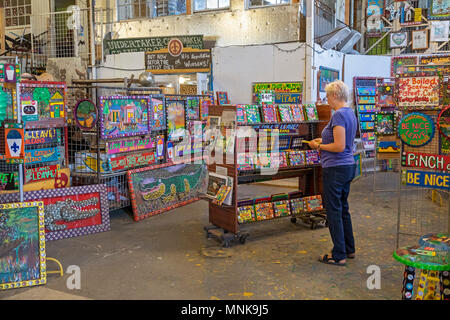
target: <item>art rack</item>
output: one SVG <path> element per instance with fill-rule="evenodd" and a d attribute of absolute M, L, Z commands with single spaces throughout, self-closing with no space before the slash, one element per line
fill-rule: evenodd
<path fill-rule="evenodd" d="M 239 148 L 245 144 L 245 150 L 248 151 L 248 141 L 246 141 L 235 138 L 234 148 L 232 154 L 232 163 L 227 163 L 227 154 L 223 155 L 222 164 L 218 164 L 211 162 L 207 165 L 210 172 L 221 172 L 228 177 L 232 177 L 233 183 L 232 198 L 231 205 L 218 205 L 209 200 L 209 221 L 211 225 L 205 227 L 206 234 L 208 238 L 213 237 L 219 239 L 224 247 L 229 247 L 234 240 L 238 240 L 244 244 L 249 234 L 246 227 L 257 223 L 270 220 L 255 221 L 251 223 L 241 224 L 238 221 L 238 202 L 240 198 L 239 186 L 246 184 L 265 181 L 270 181 L 291 178 L 298 178 L 299 190 L 303 196 L 320 195 L 322 191 L 321 169 L 320 165 L 308 165 L 289 168 L 280 168 L 275 174 L 269 175 L 262 175 L 260 171 L 256 170 L 246 172 L 238 171 L 237 160 L 237 155 Z M 326 125 L 331 117 L 331 108 L 327 105 L 319 105 L 317 108 L 319 117 L 319 121 L 296 123 L 297 129 L 293 135 L 307 139 L 317 138 L 320 133 Z M 222 117 L 224 112 L 236 112 L 236 106 L 210 106 L 210 116 Z M 306 222 L 318 224 L 317 218 L 323 222 L 324 218 L 319 216 L 322 212 L 315 216 L 306 217 Z M 293 224 L 301 217 L 292 216 L 288 216 Z M 246 127 L 246 124 L 238 124 L 236 128 L 238 130 Z M 278 122 L 274 127 L 284 125 Z M 212 157 L 216 156 L 213 151 Z M 237 123 L 236 118 L 233 123 Z"/>

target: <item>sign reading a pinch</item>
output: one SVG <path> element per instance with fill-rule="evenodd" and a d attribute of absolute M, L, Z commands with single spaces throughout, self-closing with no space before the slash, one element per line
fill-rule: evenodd
<path fill-rule="evenodd" d="M 427 115 L 420 113 L 410 113 L 402 118 L 399 123 L 398 129 L 398 133 L 401 140 L 406 144 L 413 147 L 420 147 L 425 145 L 429 143 L 434 137 L 435 127 L 433 119 Z"/>

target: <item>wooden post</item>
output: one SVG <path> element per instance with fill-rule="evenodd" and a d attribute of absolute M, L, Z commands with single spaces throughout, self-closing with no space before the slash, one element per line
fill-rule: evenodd
<path fill-rule="evenodd" d="M 5 41 L 5 18 L 4 14 L 3 1 L 0 1 L 0 53 L 4 52 L 6 50 Z"/>

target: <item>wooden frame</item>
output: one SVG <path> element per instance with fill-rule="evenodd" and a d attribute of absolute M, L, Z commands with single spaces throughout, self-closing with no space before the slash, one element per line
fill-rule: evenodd
<path fill-rule="evenodd" d="M 412 50 L 417 50 L 428 49 L 428 29 L 424 29 L 422 30 L 413 30 L 412 33 Z M 424 43 L 425 41 L 425 44 L 420 45 L 420 41 L 418 44 L 418 38 L 421 35 L 425 37 Z"/>
<path fill-rule="evenodd" d="M 408 33 L 406 32 L 396 32 L 390 34 L 390 48 L 403 48 L 408 46 Z M 401 35 L 403 36 L 403 39 L 401 43 L 392 38 Z"/>
<path fill-rule="evenodd" d="M 100 114 L 100 135 L 103 140 L 149 134 L 148 99 L 142 97 L 140 98 L 136 96 L 112 96 L 108 97 L 100 96 L 98 99 L 98 103 Z M 132 108 L 127 108 L 130 106 L 121 104 L 119 106 L 112 104 L 115 102 L 125 101 L 126 104 L 134 100 L 134 104 L 138 103 L 140 107 L 140 111 L 136 109 L 136 105 Z M 139 121 L 134 122 L 136 119 L 135 112 L 140 112 Z M 130 131 L 125 129 L 125 124 L 129 127 L 138 127 Z M 110 107 L 109 104 L 114 107 L 113 112 L 109 111 Z"/>
<path fill-rule="evenodd" d="M 105 185 L 89 185 L 75 187 L 34 191 L 24 193 L 24 201 L 40 200 L 44 205 L 45 219 L 45 235 L 46 241 L 57 240 L 108 231 L 110 230 L 109 208 L 106 187 Z M 0 202 L 8 202 L 19 201 L 19 193 L 0 194 Z M 74 219 L 71 210 L 81 212 L 81 215 L 88 215 L 83 219 Z M 64 224 L 56 224 L 57 221 L 64 221 Z M 80 206 L 84 209 L 77 210 Z M 99 212 L 94 215 L 94 210 Z"/>
<path fill-rule="evenodd" d="M 2 236 L 1 249 L 2 251 L 0 255 L 1 259 L 0 280 L 0 290 L 26 287 L 45 284 L 47 282 L 46 275 L 46 258 L 44 225 L 44 207 L 42 201 L 0 204 L 0 231 L 6 235 Z M 8 270 L 2 270 L 3 267 L 9 265 L 15 272 Z M 6 221 L 15 219 L 13 225 L 7 226 Z M 18 277 L 17 268 L 21 271 Z M 19 231 L 24 229 L 27 231 L 19 233 Z M 20 245 L 23 250 L 17 250 Z M 21 281 L 14 281 L 19 277 Z M 9 241 L 4 243 L 4 239 Z M 25 266 L 27 270 L 22 270 Z M 14 218 L 20 216 L 20 219 Z M 33 264 L 32 268 L 29 264 Z M 10 211 L 10 213 L 5 212 Z"/>
<path fill-rule="evenodd" d="M 200 194 L 203 194 L 206 188 L 207 168 L 202 160 L 201 163 L 195 162 L 192 164 L 180 164 L 168 163 L 139 169 L 131 170 L 127 172 L 129 188 L 134 220 L 139 221 L 145 218 L 200 200 Z M 191 183 L 183 172 L 186 168 L 195 170 L 194 173 L 196 177 L 199 170 L 197 179 L 191 175 Z M 176 184 L 185 186 L 182 192 L 176 190 Z M 155 185 L 147 191 L 146 184 Z M 136 182 L 136 175 L 140 175 L 138 184 Z M 165 181 L 171 185 L 166 187 Z M 188 166 L 194 166 L 189 168 Z"/>

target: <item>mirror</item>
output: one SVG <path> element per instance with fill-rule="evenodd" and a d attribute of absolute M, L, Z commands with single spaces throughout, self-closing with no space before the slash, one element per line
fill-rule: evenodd
<path fill-rule="evenodd" d="M 82 100 L 78 101 L 75 107 L 74 112 L 74 117 L 77 124 L 80 129 L 84 130 L 88 130 L 93 128 L 96 124 L 98 120 L 98 114 L 96 106 L 92 101 L 87 99 Z"/>

